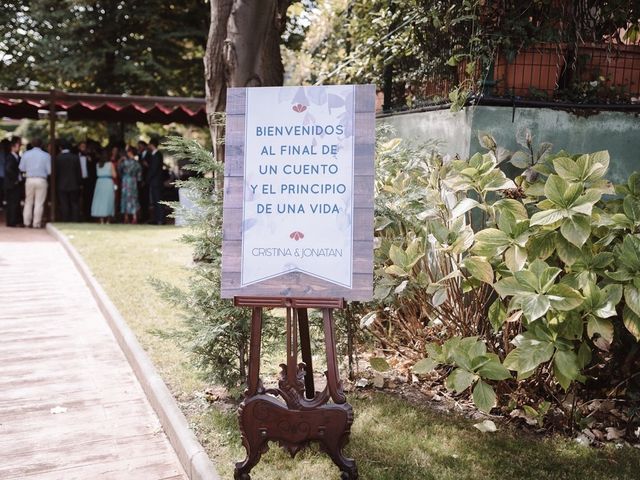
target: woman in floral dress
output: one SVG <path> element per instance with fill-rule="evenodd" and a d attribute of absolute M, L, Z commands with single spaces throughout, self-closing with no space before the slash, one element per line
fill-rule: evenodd
<path fill-rule="evenodd" d="M 137 213 L 140 208 L 138 196 L 138 182 L 141 181 L 141 167 L 135 157 L 137 152 L 134 147 L 129 146 L 126 150 L 126 157 L 118 164 L 118 171 L 121 181 L 121 187 L 120 210 L 124 217 L 124 223 L 128 223 L 137 224 Z"/>

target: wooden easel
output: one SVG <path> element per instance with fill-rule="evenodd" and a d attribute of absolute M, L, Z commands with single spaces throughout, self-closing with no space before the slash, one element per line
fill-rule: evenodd
<path fill-rule="evenodd" d="M 268 441 L 276 441 L 293 456 L 313 441 L 317 441 L 340 469 L 342 480 L 354 480 L 358 478 L 357 468 L 354 460 L 343 456 L 342 450 L 348 441 L 353 420 L 353 409 L 346 401 L 338 371 L 335 344 L 335 330 L 332 309 L 345 307 L 344 299 L 268 297 L 234 297 L 234 305 L 253 308 L 252 317 L 248 375 L 248 386 L 238 412 L 242 441 L 247 453 L 246 460 L 236 463 L 234 474 L 235 480 L 250 480 L 250 472 L 268 448 Z M 260 357 L 263 308 L 286 308 L 287 363 L 282 365 L 277 389 L 265 389 L 260 379 Z M 321 392 L 315 391 L 307 308 L 316 308 L 322 310 L 327 366 L 327 385 Z M 301 350 L 302 362 L 298 364 L 298 344 Z"/>

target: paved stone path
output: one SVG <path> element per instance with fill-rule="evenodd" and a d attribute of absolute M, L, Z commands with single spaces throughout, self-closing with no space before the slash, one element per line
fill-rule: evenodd
<path fill-rule="evenodd" d="M 0 228 L 0 480 L 76 480 L 110 479 L 117 480 L 186 480 L 186 476 L 136 378 L 79 273 L 61 245 L 44 230 Z"/>

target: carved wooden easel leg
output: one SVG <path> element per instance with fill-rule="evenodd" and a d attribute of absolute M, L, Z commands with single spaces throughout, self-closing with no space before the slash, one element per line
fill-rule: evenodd
<path fill-rule="evenodd" d="M 326 355 L 327 365 L 327 381 L 331 397 L 336 404 L 342 404 L 346 402 L 346 398 L 342 389 L 342 385 L 339 379 L 339 374 L 337 362 L 337 357 L 335 347 L 335 328 L 331 309 L 326 308 L 322 309 L 324 330 L 324 335 Z"/>
<path fill-rule="evenodd" d="M 237 462 L 234 471 L 234 480 L 251 480 L 250 472 L 254 466 L 258 463 L 263 453 L 268 450 L 267 439 L 259 432 L 252 428 L 245 432 L 245 423 L 246 419 L 240 420 L 242 442 L 247 452 L 246 458 L 241 462 Z M 239 411 L 239 416 L 242 417 L 244 410 L 242 404 Z M 247 412 L 250 415 L 254 414 L 253 410 Z"/>
<path fill-rule="evenodd" d="M 297 308 L 297 312 L 299 328 L 300 342 L 302 360 L 305 365 L 305 397 L 310 400 L 314 398 L 315 394 L 315 388 L 313 374 L 313 368 L 310 341 L 309 325 L 307 309 L 305 308 Z"/>
<path fill-rule="evenodd" d="M 322 309 L 327 366 L 327 386 L 321 393 L 315 391 L 307 309 L 310 302 L 296 305 L 296 300 L 285 299 L 282 303 L 268 306 L 286 306 L 286 337 L 287 359 L 282 368 L 277 388 L 265 390 L 259 377 L 262 321 L 262 307 L 248 299 L 248 306 L 253 306 L 250 346 L 248 380 L 244 398 L 239 410 L 240 431 L 247 454 L 244 461 L 236 463 L 234 474 L 235 480 L 250 480 L 250 472 L 267 449 L 269 441 L 276 441 L 293 456 L 311 442 L 319 442 L 341 471 L 341 479 L 346 480 L 355 480 L 359 477 L 354 459 L 344 457 L 342 450 L 348 441 L 353 418 L 352 406 L 347 403 L 340 381 L 336 354 L 334 323 L 331 306 L 316 306 Z M 300 345 L 303 363 L 298 363 L 298 349 Z"/>
<path fill-rule="evenodd" d="M 289 385 L 295 388 L 298 375 L 298 325 L 295 316 L 295 309 L 287 307 L 286 312 L 286 329 L 287 339 L 286 343 L 287 353 L 287 361 L 286 365 L 287 377 L 287 381 Z"/>
<path fill-rule="evenodd" d="M 250 480 L 250 471 L 258 462 L 263 452 L 266 451 L 266 441 L 257 432 L 247 431 L 246 424 L 251 423 L 251 419 L 247 418 L 251 413 L 246 407 L 248 402 L 259 393 L 261 393 L 262 388 L 260 382 L 260 361 L 262 318 L 262 308 L 258 307 L 254 307 L 252 313 L 248 375 L 248 382 L 244 400 L 241 404 L 238 413 L 242 442 L 247 452 L 246 458 L 241 462 L 237 462 L 234 471 L 234 479 L 239 480 Z"/>
<path fill-rule="evenodd" d="M 337 439 L 333 439 L 323 442 L 322 446 L 325 452 L 329 455 L 332 460 L 339 468 L 341 472 L 341 480 L 356 480 L 359 478 L 356 464 L 354 460 L 346 457 L 342 454 L 342 449 L 348 441 L 348 434 L 347 434 L 344 441 Z"/>
<path fill-rule="evenodd" d="M 331 309 L 325 308 L 322 311 L 323 315 L 324 333 L 325 344 L 327 363 L 327 379 L 330 395 L 334 402 L 344 409 L 347 419 L 343 431 L 328 432 L 328 434 L 322 443 L 325 450 L 340 469 L 343 480 L 356 480 L 358 477 L 357 467 L 355 461 L 343 455 L 342 450 L 349 440 L 350 428 L 353 422 L 353 413 L 352 406 L 346 402 L 346 398 L 342 389 L 342 384 L 339 378 L 339 374 L 335 346 L 335 330 L 333 317 Z"/>

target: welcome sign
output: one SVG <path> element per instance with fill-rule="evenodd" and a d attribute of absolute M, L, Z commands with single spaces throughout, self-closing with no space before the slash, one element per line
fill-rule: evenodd
<path fill-rule="evenodd" d="M 373 258 L 373 180 L 375 90 L 373 86 L 341 86 L 313 87 L 270 87 L 228 90 L 224 207 L 224 220 L 222 296 L 227 297 L 241 296 L 336 297 L 354 300 L 365 300 L 371 298 Z"/>

